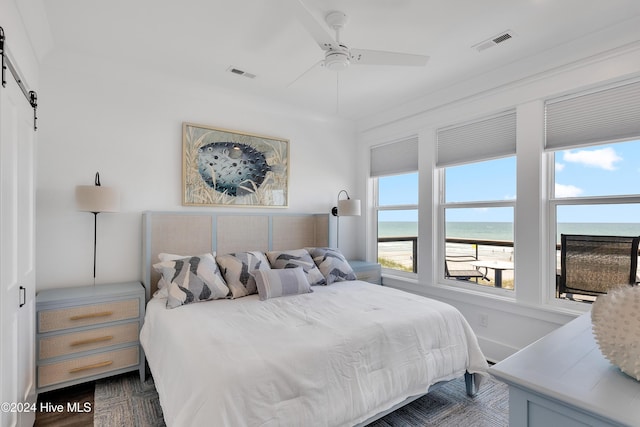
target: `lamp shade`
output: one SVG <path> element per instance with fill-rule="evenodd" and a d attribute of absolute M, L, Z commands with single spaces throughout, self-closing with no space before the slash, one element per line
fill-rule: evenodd
<path fill-rule="evenodd" d="M 79 211 L 94 212 L 118 212 L 120 209 L 120 198 L 118 190 L 112 187 L 106 187 L 98 185 L 84 185 L 76 187 L 76 198 L 77 208 Z"/>
<path fill-rule="evenodd" d="M 338 200 L 338 204 L 337 215 L 340 216 L 361 216 L 361 203 L 359 199 L 352 199 L 348 199 Z"/>

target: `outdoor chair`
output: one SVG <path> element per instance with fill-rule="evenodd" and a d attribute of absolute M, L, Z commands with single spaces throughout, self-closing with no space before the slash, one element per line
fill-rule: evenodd
<path fill-rule="evenodd" d="M 484 274 L 476 268 L 467 263 L 478 260 L 476 257 L 469 255 L 457 255 L 455 256 L 447 256 L 445 259 L 445 278 L 451 278 L 459 280 L 465 280 L 469 281 L 475 278 L 476 282 L 480 279 L 488 280 Z M 449 263 L 455 268 L 449 269 Z"/>
<path fill-rule="evenodd" d="M 633 285 L 637 282 L 636 277 L 640 237 L 607 236 L 571 235 L 561 234 L 561 269 L 558 287 L 558 296 L 564 294 L 568 299 L 573 299 L 575 294 L 580 295 L 597 296 L 617 287 Z"/>

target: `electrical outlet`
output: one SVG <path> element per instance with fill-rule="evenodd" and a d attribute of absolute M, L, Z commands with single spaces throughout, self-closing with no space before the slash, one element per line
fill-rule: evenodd
<path fill-rule="evenodd" d="M 488 314 L 485 313 L 481 313 L 479 319 L 479 325 L 483 327 L 488 327 Z"/>

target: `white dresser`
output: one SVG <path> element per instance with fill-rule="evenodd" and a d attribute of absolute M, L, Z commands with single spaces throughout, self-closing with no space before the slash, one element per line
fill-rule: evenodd
<path fill-rule="evenodd" d="M 509 427 L 530 426 L 561 427 L 586 426 L 640 426 L 640 382 L 624 374 L 603 356 L 593 337 L 590 312 L 572 321 L 492 367 L 489 373 L 509 385 Z"/>
<path fill-rule="evenodd" d="M 37 387 L 38 393 L 72 385 L 138 369 L 142 380 L 145 377 L 145 360 L 139 341 L 139 332 L 144 320 L 145 306 L 145 290 L 139 282 L 125 283 L 55 289 L 41 291 L 36 297 L 37 325 L 36 331 Z"/>

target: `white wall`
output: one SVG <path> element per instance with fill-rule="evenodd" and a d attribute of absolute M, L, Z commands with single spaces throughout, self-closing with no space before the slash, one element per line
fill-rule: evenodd
<path fill-rule="evenodd" d="M 37 217 L 38 289 L 92 284 L 93 252 L 93 215 L 75 211 L 74 189 L 77 184 L 92 185 L 96 170 L 100 172 L 102 185 L 119 187 L 121 194 L 121 212 L 99 214 L 97 284 L 141 279 L 141 212 L 148 210 L 212 210 L 248 212 L 237 208 L 198 208 L 181 206 L 182 156 L 182 122 L 190 122 L 290 139 L 290 182 L 289 208 L 276 211 L 313 213 L 328 212 L 335 202 L 339 190 L 346 188 L 352 193 L 356 182 L 356 169 L 352 166 L 356 149 L 354 123 L 320 116 L 258 98 L 247 97 L 207 83 L 179 80 L 161 73 L 108 62 L 93 56 L 54 52 L 47 57 L 41 68 L 40 119 L 38 156 Z M 344 225 L 341 229 L 341 248 L 348 257 L 359 257 L 359 251 L 354 232 Z"/>
<path fill-rule="evenodd" d="M 484 76 L 453 86 L 390 111 L 369 117 L 359 122 L 359 158 L 363 159 L 361 168 L 367 171 L 370 146 L 413 134 L 419 134 L 420 204 L 419 275 L 411 278 L 387 275 L 383 280 L 385 284 L 452 303 L 461 310 L 476 332 L 486 356 L 491 360 L 500 360 L 591 308 L 586 304 L 559 305 L 549 295 L 555 280 L 555 268 L 549 268 L 548 243 L 546 187 L 544 144 L 544 99 L 629 78 L 640 78 L 640 42 L 637 30 L 640 20 L 636 19 L 624 24 L 630 32 L 615 28 L 609 30 L 618 34 L 604 39 L 623 43 L 596 55 L 543 71 L 536 69 L 557 52 L 542 54 L 530 61 L 536 72 L 528 75 L 523 74 L 523 64 L 514 64 L 501 70 L 501 80 L 483 80 Z M 435 133 L 438 128 L 504 111 L 511 108 L 517 108 L 518 199 L 515 212 L 516 259 L 516 291 L 496 290 L 481 292 L 445 284 L 439 279 L 443 268 L 438 260 L 442 259 L 438 225 L 438 174 L 435 168 L 436 142 Z M 373 194 L 371 183 L 364 172 L 357 187 L 371 198 Z M 368 224 L 361 225 L 362 234 L 373 228 L 373 208 L 369 198 Z M 371 255 L 375 249 L 375 241 L 369 238 L 366 251 Z M 488 326 L 480 326 L 481 315 L 488 315 Z M 597 43 L 597 40 L 586 40 L 581 43 Z M 572 46 L 563 46 L 568 53 Z M 505 83 L 505 76 L 512 79 Z"/>

